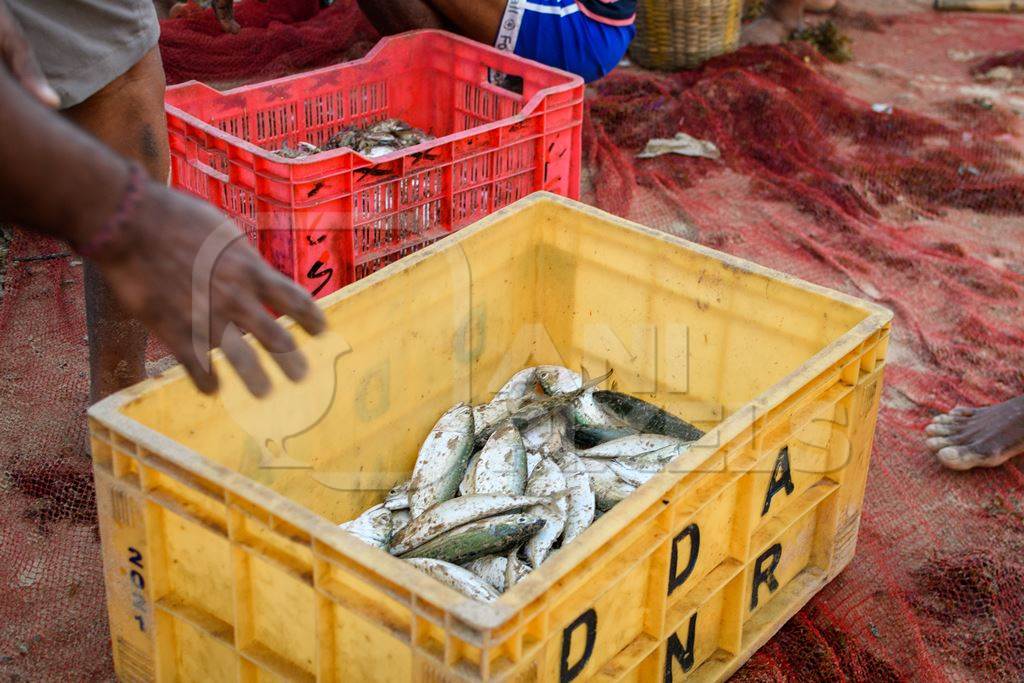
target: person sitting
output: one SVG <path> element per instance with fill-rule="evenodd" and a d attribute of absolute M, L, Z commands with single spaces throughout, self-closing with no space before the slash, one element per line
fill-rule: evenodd
<path fill-rule="evenodd" d="M 358 0 L 359 7 L 374 26 L 384 36 L 419 29 L 435 28 L 448 30 L 543 64 L 577 74 L 589 83 L 611 72 L 622 59 L 635 35 L 636 0 Z M 221 25 L 226 31 L 237 32 L 239 27 L 233 16 L 233 0 L 212 0 L 212 6 Z"/>

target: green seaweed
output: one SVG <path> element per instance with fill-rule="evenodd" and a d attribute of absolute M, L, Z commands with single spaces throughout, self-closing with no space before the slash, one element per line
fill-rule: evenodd
<path fill-rule="evenodd" d="M 819 24 L 795 31 L 790 35 L 790 40 L 807 42 L 813 46 L 825 57 L 834 63 L 844 63 L 852 60 L 851 41 L 849 37 L 842 33 L 837 25 L 829 19 Z"/>

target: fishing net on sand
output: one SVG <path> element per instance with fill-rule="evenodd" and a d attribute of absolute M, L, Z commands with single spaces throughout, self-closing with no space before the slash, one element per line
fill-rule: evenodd
<path fill-rule="evenodd" d="M 739 681 L 1014 681 L 1024 679 L 1024 474 L 1019 463 L 964 474 L 942 470 L 926 450 L 919 431 L 934 414 L 958 403 L 987 404 L 1024 392 L 1024 192 L 1021 119 L 1007 103 L 1023 81 L 995 84 L 974 79 L 971 71 L 991 57 L 1019 49 L 1024 24 L 1005 18 L 908 15 L 877 23 L 860 17 L 854 41 L 855 63 L 832 68 L 805 46 L 748 50 L 714 60 L 699 71 L 660 75 L 624 67 L 588 90 L 584 156 L 584 200 L 615 213 L 890 307 L 896 316 L 857 553 L 851 565 L 755 655 L 737 675 Z M 23 680 L 102 680 L 112 676 L 89 464 L 84 455 L 84 420 L 87 386 L 80 266 L 59 244 L 18 233 L 9 247 L 0 312 L 0 622 L 0 675 Z M 259 79 L 250 65 L 209 55 L 254 54 L 223 49 L 251 29 L 277 45 L 276 34 L 311 30 L 319 20 L 338 22 L 338 37 L 329 50 L 312 40 L 309 50 L 278 50 L 274 68 L 301 68 L 338 60 L 368 34 L 352 3 L 340 2 L 314 16 L 285 21 L 270 18 L 271 6 L 246 1 L 238 8 L 242 34 L 224 37 L 207 14 L 165 23 L 163 47 L 169 78 Z M 634 156 L 653 137 L 670 138 L 680 131 L 717 146 L 720 160 L 667 155 L 642 161 Z"/>
<path fill-rule="evenodd" d="M 589 200 L 602 208 L 882 304 L 895 311 L 894 334 L 856 558 L 850 567 L 748 662 L 737 678 L 746 681 L 1020 680 L 1024 675 L 1024 634 L 1020 617 L 1024 603 L 1024 506 L 1020 465 L 961 474 L 941 470 L 925 449 L 920 431 L 932 415 L 958 404 L 989 404 L 1024 392 L 1024 159 L 1011 134 L 1022 132 L 1018 117 L 1005 108 L 967 100 L 938 103 L 942 118 L 852 98 L 823 68 L 821 58 L 803 45 L 749 49 L 713 61 L 700 71 L 667 75 L 623 69 L 593 87 L 584 152 L 590 175 Z M 668 155 L 642 161 L 633 157 L 650 138 L 670 138 L 678 131 L 716 144 L 721 160 Z"/>

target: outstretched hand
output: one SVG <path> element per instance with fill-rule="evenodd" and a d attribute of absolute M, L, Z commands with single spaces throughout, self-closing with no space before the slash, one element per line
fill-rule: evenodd
<path fill-rule="evenodd" d="M 306 291 L 266 264 L 233 225 L 213 207 L 155 183 L 148 183 L 136 210 L 113 241 L 93 258 L 122 305 L 166 344 L 204 394 L 215 391 L 219 382 L 209 362 L 208 351 L 218 344 L 249 390 L 257 396 L 267 395 L 272 386 L 253 349 L 241 335 L 248 331 L 269 351 L 286 376 L 294 381 L 303 378 L 308 367 L 292 336 L 265 309 L 289 316 L 308 332 L 315 335 L 325 329 L 325 317 Z"/>

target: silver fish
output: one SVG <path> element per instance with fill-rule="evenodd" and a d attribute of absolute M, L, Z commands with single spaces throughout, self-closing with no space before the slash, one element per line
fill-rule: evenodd
<path fill-rule="evenodd" d="M 384 504 L 389 510 L 395 511 L 409 508 L 409 496 L 410 480 L 405 480 L 392 488 L 387 495 Z"/>
<path fill-rule="evenodd" d="M 466 471 L 459 485 L 459 495 L 464 496 L 475 493 L 475 484 L 474 480 L 475 474 L 475 468 L 479 459 L 480 451 L 476 451 L 470 458 L 467 465 Z"/>
<path fill-rule="evenodd" d="M 608 413 L 643 433 L 653 433 L 676 437 L 684 441 L 695 441 L 703 436 L 704 432 L 696 427 L 667 412 L 655 405 L 632 396 L 613 391 L 595 391 L 593 396 L 597 404 Z"/>
<path fill-rule="evenodd" d="M 413 472 L 409 494 L 410 509 L 413 517 L 417 517 L 431 506 L 455 496 L 466 469 L 473 446 L 473 412 L 467 404 L 460 403 L 442 415 L 421 447 Z"/>
<path fill-rule="evenodd" d="M 658 473 L 657 471 L 644 470 L 636 469 L 629 467 L 618 460 L 606 460 L 606 465 L 619 479 L 626 483 L 635 487 L 641 486 Z"/>
<path fill-rule="evenodd" d="M 682 447 L 685 442 L 675 437 L 653 434 L 638 434 L 615 439 L 587 449 L 576 452 L 582 457 L 593 458 L 617 458 L 641 455 L 674 447 Z M 675 456 L 669 455 L 668 460 Z"/>
<path fill-rule="evenodd" d="M 397 147 L 386 145 L 375 145 L 365 152 L 365 156 L 373 158 L 384 156 L 397 151 Z"/>
<path fill-rule="evenodd" d="M 688 451 L 691 446 L 690 442 L 659 449 L 633 456 L 626 456 L 608 460 L 616 462 L 623 467 L 648 473 L 659 473 L 677 456 Z"/>
<path fill-rule="evenodd" d="M 517 547 L 540 529 L 545 523 L 539 516 L 525 513 L 511 513 L 471 522 L 446 532 L 402 555 L 403 559 L 418 557 L 430 557 L 458 564 L 464 564 L 483 556 L 503 553 L 513 547 Z"/>
<path fill-rule="evenodd" d="M 530 565 L 519 559 L 519 548 L 517 547 L 511 550 L 507 557 L 506 573 L 505 580 L 505 590 L 510 589 L 529 574 L 532 570 Z"/>
<path fill-rule="evenodd" d="M 549 455 L 564 450 L 573 444 L 569 435 L 569 427 L 567 419 L 562 410 L 556 410 L 538 420 L 523 431 L 522 436 L 524 444 L 528 452 L 538 453 L 544 455 Z"/>
<path fill-rule="evenodd" d="M 392 513 L 382 503 L 365 510 L 358 518 L 339 524 L 339 528 L 352 534 L 365 543 L 385 550 L 390 542 L 392 531 Z"/>
<path fill-rule="evenodd" d="M 471 522 L 515 511 L 521 511 L 531 507 L 553 503 L 550 496 L 497 495 L 479 494 L 472 494 L 447 500 L 428 508 L 423 514 L 415 518 L 399 533 L 394 534 L 391 540 L 390 553 L 397 555 L 401 555 L 455 528 Z"/>
<path fill-rule="evenodd" d="M 514 374 L 496 393 L 492 400 L 496 400 L 519 399 L 535 393 L 537 384 L 536 371 L 537 367 L 528 367 Z"/>
<path fill-rule="evenodd" d="M 527 476 L 528 480 L 543 457 L 540 453 L 534 452 L 527 450 L 526 454 L 527 462 Z"/>
<path fill-rule="evenodd" d="M 621 421 L 608 415 L 595 401 L 593 397 L 593 389 L 582 391 L 578 397 L 571 403 L 571 411 L 573 422 L 577 425 L 588 427 L 620 427 L 624 426 Z M 536 372 L 539 383 L 546 393 L 550 395 L 566 394 L 580 390 L 584 384 L 584 379 L 579 373 L 561 366 L 540 366 Z"/>
<path fill-rule="evenodd" d="M 571 392 L 539 397 L 528 397 L 520 408 L 512 414 L 511 419 L 516 426 L 522 431 L 528 429 L 538 421 L 544 418 L 554 411 L 560 410 L 570 405 L 582 395 L 608 379 L 612 374 L 610 370 L 608 373 L 585 383 L 578 389 Z"/>
<path fill-rule="evenodd" d="M 566 486 L 569 492 L 566 521 L 562 542 L 563 546 L 577 537 L 593 522 L 596 503 L 588 472 L 580 458 L 573 453 L 568 451 L 558 454 L 554 457 L 566 480 Z"/>
<path fill-rule="evenodd" d="M 495 600 L 499 597 L 499 593 L 490 584 L 466 569 L 445 561 L 428 558 L 411 558 L 407 561 L 412 565 L 448 586 L 468 597 L 487 602 Z"/>
<path fill-rule="evenodd" d="M 404 527 L 408 525 L 411 520 L 411 515 L 408 509 L 404 509 L 400 510 L 392 511 L 392 537 L 401 531 Z"/>
<path fill-rule="evenodd" d="M 477 445 L 482 446 L 500 424 L 509 419 L 530 402 L 531 398 L 527 395 L 522 397 L 494 398 L 490 402 L 474 406 L 473 410 L 475 431 L 474 436 Z"/>
<path fill-rule="evenodd" d="M 538 568 L 548 555 L 562 533 L 565 527 L 568 506 L 568 502 L 565 497 L 555 498 L 554 504 L 540 505 L 530 508 L 528 512 L 538 515 L 544 520 L 544 527 L 526 542 L 524 549 L 525 556 L 534 569 Z M 551 498 L 567 489 L 565 477 L 558 465 L 544 457 L 538 464 L 526 487 L 527 495 L 545 498 Z"/>
<path fill-rule="evenodd" d="M 512 495 L 521 495 L 525 489 L 527 477 L 526 451 L 518 429 L 510 422 L 506 422 L 495 431 L 484 446 L 475 465 L 472 476 L 473 492 Z"/>
<path fill-rule="evenodd" d="M 597 509 L 604 511 L 609 510 L 635 490 L 636 486 L 628 483 L 619 478 L 616 474 L 603 460 L 595 459 L 581 459 L 589 476 Z"/>
<path fill-rule="evenodd" d="M 499 555 L 490 555 L 476 559 L 465 565 L 466 569 L 474 573 L 500 592 L 505 591 L 506 572 L 508 561 L 507 557 Z"/>

